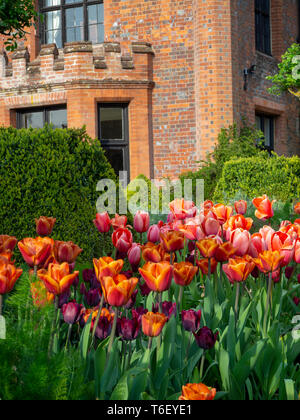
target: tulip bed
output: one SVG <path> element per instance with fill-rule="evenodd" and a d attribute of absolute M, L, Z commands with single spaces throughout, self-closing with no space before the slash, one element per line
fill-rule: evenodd
<path fill-rule="evenodd" d="M 300 389 L 300 342 L 299 325 L 300 281 L 300 203 L 294 205 L 291 220 L 277 220 L 273 202 L 264 196 L 253 200 L 255 216 L 247 218 L 248 204 L 242 200 L 231 206 L 206 201 L 199 210 L 190 202 L 177 199 L 171 203 L 168 220 L 150 226 L 150 215 L 140 210 L 133 218 L 133 227 L 127 225 L 127 217 L 116 215 L 111 219 L 107 213 L 97 214 L 94 223 L 105 244 L 109 235 L 112 239 L 113 253 L 102 248 L 91 264 L 76 266 L 76 260 L 83 250 L 71 242 L 54 241 L 51 237 L 56 219 L 45 217 L 36 220 L 37 237 L 19 240 L 6 235 L 0 236 L 0 351 L 3 361 L 0 371 L 0 399 L 83 399 L 118 400 L 298 400 Z M 16 244 L 28 267 L 17 268 L 12 258 Z M 255 229 L 257 220 L 262 228 Z"/>

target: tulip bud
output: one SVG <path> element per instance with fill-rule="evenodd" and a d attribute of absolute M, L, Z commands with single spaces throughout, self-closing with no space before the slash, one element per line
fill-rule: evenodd
<path fill-rule="evenodd" d="M 141 321 L 137 318 L 127 319 L 123 316 L 122 318 L 118 320 L 117 328 L 118 332 L 118 334 L 123 340 L 127 341 L 131 341 L 137 338 L 138 335 L 140 330 L 140 323 Z"/>
<path fill-rule="evenodd" d="M 193 332 L 197 331 L 200 327 L 201 315 L 201 310 L 197 311 L 192 310 L 188 310 L 184 311 L 184 309 L 181 314 L 183 327 L 186 331 Z"/>
<path fill-rule="evenodd" d="M 296 306 L 299 306 L 300 302 L 300 299 L 296 297 L 294 297 L 293 300 Z"/>
<path fill-rule="evenodd" d="M 294 267 L 286 267 L 285 270 L 285 275 L 288 280 L 291 278 L 294 273 Z"/>
<path fill-rule="evenodd" d="M 132 316 L 133 318 L 137 318 L 140 322 L 141 320 L 142 315 L 146 314 L 148 311 L 147 309 L 141 306 L 142 307 L 138 307 L 134 309 L 132 309 Z"/>
<path fill-rule="evenodd" d="M 138 211 L 134 217 L 133 225 L 136 232 L 141 233 L 147 232 L 149 228 L 150 222 L 150 217 L 148 212 L 142 211 Z"/>
<path fill-rule="evenodd" d="M 236 213 L 239 214 L 244 215 L 247 211 L 247 202 L 243 200 L 238 200 L 240 201 L 236 201 L 234 205 L 235 207 Z"/>
<path fill-rule="evenodd" d="M 64 320 L 67 324 L 74 324 L 78 322 L 83 306 L 80 304 L 76 303 L 76 301 L 72 301 L 62 306 L 62 312 Z"/>
<path fill-rule="evenodd" d="M 170 319 L 172 315 L 176 316 L 177 310 L 176 304 L 177 303 L 173 302 L 164 301 L 162 304 L 162 313 Z M 152 308 L 152 312 L 156 313 L 159 312 L 159 304 L 157 303 L 154 305 L 153 303 Z"/>
<path fill-rule="evenodd" d="M 111 225 L 111 221 L 107 212 L 103 212 L 105 213 L 97 213 L 96 215 L 96 219 L 93 220 L 93 223 L 100 233 L 108 233 L 110 229 Z"/>
<path fill-rule="evenodd" d="M 96 289 L 91 289 L 85 293 L 85 301 L 87 306 L 91 307 L 95 307 L 98 305 L 99 305 L 102 294 L 100 288 Z"/>
<path fill-rule="evenodd" d="M 138 268 L 141 258 L 141 250 L 140 246 L 134 243 L 130 249 L 129 250 L 127 255 L 128 257 L 128 259 L 133 271 L 136 272 Z"/>
<path fill-rule="evenodd" d="M 297 279 L 297 280 L 300 285 L 300 274 L 298 274 Z"/>
<path fill-rule="evenodd" d="M 193 332 L 194 336 L 199 347 L 205 350 L 208 350 L 214 347 L 215 344 L 218 337 L 218 332 L 214 334 L 213 333 L 208 327 L 202 327 L 197 333 Z"/>
<path fill-rule="evenodd" d="M 160 230 L 158 226 L 159 225 L 153 225 L 149 228 L 148 232 L 147 237 L 148 242 L 155 243 L 159 241 L 160 239 Z"/>
<path fill-rule="evenodd" d="M 36 232 L 38 235 L 39 236 L 50 236 L 53 230 L 54 225 L 56 221 L 56 218 L 42 216 L 38 219 L 35 219 L 36 227 Z"/>

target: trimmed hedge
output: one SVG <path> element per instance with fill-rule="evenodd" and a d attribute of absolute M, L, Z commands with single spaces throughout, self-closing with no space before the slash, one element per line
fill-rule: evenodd
<path fill-rule="evenodd" d="M 36 236 L 34 219 L 42 215 L 55 217 L 57 221 L 55 225 L 52 237 L 59 240 L 72 241 L 83 249 L 80 260 L 90 261 L 93 256 L 99 256 L 100 242 L 100 236 L 92 222 L 96 213 L 96 201 L 99 195 L 96 191 L 96 185 L 101 178 L 107 178 L 116 179 L 115 174 L 104 154 L 99 141 L 91 139 L 86 133 L 84 129 L 53 129 L 48 125 L 41 129 L 30 129 L 0 128 L 0 192 L 1 196 L 0 217 L 0 233 L 16 236 L 19 240 L 25 237 Z"/>
<path fill-rule="evenodd" d="M 300 158 L 296 156 L 290 158 L 274 155 L 268 158 L 259 157 L 247 158 L 241 158 L 229 161 L 225 163 L 222 174 L 215 191 L 214 200 L 219 201 L 227 201 L 241 197 L 246 198 L 251 198 L 265 194 L 275 199 L 283 201 L 288 201 L 300 198 Z"/>

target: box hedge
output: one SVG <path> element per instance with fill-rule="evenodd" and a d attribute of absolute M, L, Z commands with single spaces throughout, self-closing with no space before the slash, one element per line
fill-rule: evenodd
<path fill-rule="evenodd" d="M 296 156 L 289 158 L 273 154 L 272 157 L 266 158 L 261 157 L 243 158 L 236 159 L 226 162 L 223 169 L 222 175 L 217 185 L 214 196 L 214 200 L 226 202 L 240 197 L 247 198 L 251 198 L 265 194 L 275 199 L 283 201 L 288 201 L 300 198 L 300 158 Z"/>
<path fill-rule="evenodd" d="M 0 128 L 0 192 L 1 196 L 0 217 L 0 233 L 16 236 L 19 240 L 25 237 L 35 236 L 35 219 L 42 215 L 55 217 L 57 221 L 52 235 L 54 239 L 72 241 L 81 247 L 84 251 L 81 255 L 80 260 L 90 261 L 93 256 L 99 256 L 100 242 L 100 236 L 92 222 L 96 213 L 96 201 L 99 194 L 96 190 L 96 185 L 101 178 L 107 178 L 116 179 L 115 173 L 107 160 L 98 140 L 92 140 L 86 133 L 84 129 L 53 129 L 46 125 L 43 129 L 30 129 Z"/>

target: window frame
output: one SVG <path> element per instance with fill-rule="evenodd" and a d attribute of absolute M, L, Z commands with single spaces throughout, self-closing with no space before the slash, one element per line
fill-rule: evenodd
<path fill-rule="evenodd" d="M 271 0 L 255 0 L 255 38 L 256 50 L 267 55 L 272 56 L 272 36 L 271 13 Z M 262 2 L 267 1 L 269 6 L 267 14 L 263 9 Z M 266 22 L 269 24 L 266 30 Z"/>
<path fill-rule="evenodd" d="M 67 4 L 66 5 L 65 0 L 60 0 L 60 5 L 54 6 L 44 7 L 43 4 L 44 0 L 39 0 L 39 10 L 40 14 L 44 16 L 46 12 L 61 11 L 61 23 L 62 45 L 60 48 L 63 48 L 66 42 L 66 22 L 65 11 L 68 9 L 83 7 L 83 32 L 84 36 L 82 41 L 88 41 L 89 39 L 88 9 L 88 6 L 91 6 L 100 4 L 104 4 L 104 0 L 78 0 L 78 2 Z M 46 44 L 46 31 L 44 19 L 42 21 L 41 17 L 39 20 L 40 34 L 43 44 Z"/>
<path fill-rule="evenodd" d="M 21 126 L 21 118 L 22 114 L 33 112 L 42 112 L 43 114 L 43 124 L 45 127 L 45 124 L 50 124 L 49 119 L 49 111 L 62 110 L 66 110 L 67 112 L 67 105 L 65 104 L 66 105 L 43 106 L 32 107 L 26 108 L 17 109 L 16 112 L 16 123 L 17 129 L 19 129 L 26 128 Z M 67 123 L 68 125 L 68 120 Z"/>
<path fill-rule="evenodd" d="M 266 150 L 271 154 L 272 151 L 274 151 L 275 139 L 275 128 L 276 116 L 269 114 L 265 114 L 260 112 L 256 112 L 254 116 L 260 118 L 260 123 L 261 127 L 260 129 L 265 135 L 264 126 L 266 117 L 267 118 L 271 121 L 270 128 L 270 147 L 265 144 L 260 146 L 263 150 Z"/>
<path fill-rule="evenodd" d="M 98 131 L 98 137 L 104 150 L 107 149 L 113 150 L 116 149 L 122 149 L 123 153 L 123 171 L 126 171 L 128 175 L 128 181 L 130 178 L 130 164 L 129 141 L 129 120 L 128 115 L 129 103 L 119 102 L 110 103 L 106 102 L 104 103 L 98 103 L 97 109 Z M 123 112 L 122 114 L 123 126 L 123 139 L 106 139 L 102 140 L 101 135 L 101 120 L 100 116 L 101 108 L 122 108 Z M 116 174 L 117 176 L 120 174 Z"/>

